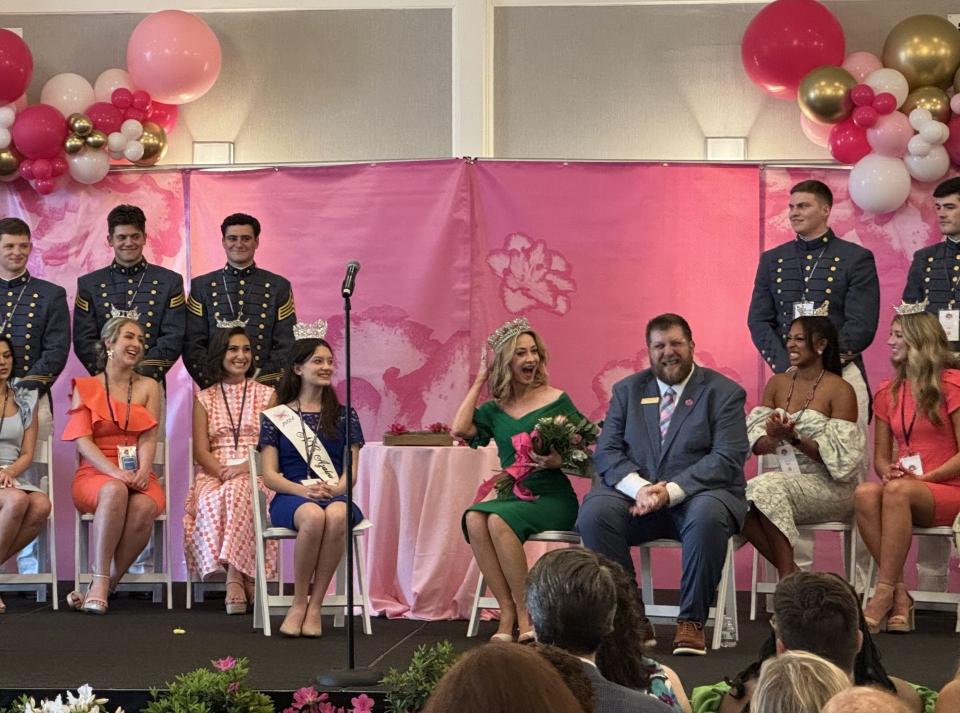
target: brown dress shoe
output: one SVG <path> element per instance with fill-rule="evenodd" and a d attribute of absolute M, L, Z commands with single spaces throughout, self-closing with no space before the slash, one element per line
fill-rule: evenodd
<path fill-rule="evenodd" d="M 654 626 L 648 618 L 644 617 L 639 622 L 639 629 L 643 646 L 647 649 L 655 648 L 657 643 Z"/>
<path fill-rule="evenodd" d="M 705 637 L 702 624 L 694 621 L 678 619 L 676 632 L 673 643 L 673 655 L 706 655 Z"/>

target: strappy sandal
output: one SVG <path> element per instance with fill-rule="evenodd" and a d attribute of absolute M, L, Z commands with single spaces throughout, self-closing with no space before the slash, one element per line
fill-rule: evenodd
<path fill-rule="evenodd" d="M 91 596 L 89 588 L 83 599 L 83 604 L 79 609 L 85 613 L 99 615 L 106 615 L 108 608 L 108 604 L 106 600 Z M 93 574 L 92 577 L 110 580 L 109 575 Z"/>
<path fill-rule="evenodd" d="M 226 582 L 227 593 L 225 599 L 225 607 L 227 615 L 241 615 L 246 613 L 248 604 L 246 594 L 243 585 L 242 580 L 230 580 Z M 237 597 L 236 590 L 231 594 L 230 586 L 240 589 L 240 595 Z"/>

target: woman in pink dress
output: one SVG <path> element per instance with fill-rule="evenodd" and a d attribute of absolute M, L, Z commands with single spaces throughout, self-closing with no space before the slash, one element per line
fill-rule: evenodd
<path fill-rule="evenodd" d="M 862 483 L 855 492 L 855 509 L 858 529 L 880 568 L 875 594 L 863 610 L 872 633 L 878 631 L 885 622 L 887 632 L 905 633 L 913 630 L 913 602 L 903 581 L 903 568 L 912 540 L 912 526 L 927 527 L 952 524 L 960 509 L 960 374 L 938 318 L 922 310 L 922 305 L 902 305 L 892 323 L 889 340 L 894 378 L 881 384 L 874 398 L 875 430 L 874 467 L 882 482 Z"/>
<path fill-rule="evenodd" d="M 194 483 L 185 504 L 184 527 L 184 543 L 187 565 L 193 573 L 204 579 L 225 571 L 227 587 L 225 606 L 227 614 L 244 614 L 252 600 L 255 569 L 254 531 L 247 454 L 249 446 L 255 446 L 258 440 L 260 414 L 270 403 L 274 394 L 273 389 L 252 379 L 255 368 L 250 340 L 242 327 L 220 330 L 214 335 L 209 348 L 207 370 L 214 385 L 199 392 L 194 402 L 193 419 L 193 457 L 197 464 Z M 276 542 L 268 545 L 268 576 L 275 576 Z"/>

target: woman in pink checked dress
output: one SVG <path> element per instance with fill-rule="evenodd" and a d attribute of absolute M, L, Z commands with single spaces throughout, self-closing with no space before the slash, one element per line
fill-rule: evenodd
<path fill-rule="evenodd" d="M 248 447 L 258 442 L 260 413 L 269 405 L 274 395 L 273 389 L 251 379 L 254 369 L 250 340 L 242 327 L 218 330 L 211 341 L 207 366 L 214 385 L 199 392 L 195 398 L 193 420 L 193 455 L 197 464 L 195 481 L 185 504 L 184 527 L 185 554 L 189 570 L 204 579 L 226 571 L 227 590 L 225 604 L 227 614 L 244 614 L 251 600 L 255 564 L 254 533 L 247 456 Z M 267 574 L 275 577 L 276 543 L 270 542 L 267 548 Z"/>

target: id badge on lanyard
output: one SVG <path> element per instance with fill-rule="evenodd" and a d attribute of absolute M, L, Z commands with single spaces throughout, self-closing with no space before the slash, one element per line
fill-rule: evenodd
<path fill-rule="evenodd" d="M 960 309 L 939 309 L 939 321 L 946 335 L 947 341 L 960 341 Z"/>
<path fill-rule="evenodd" d="M 118 466 L 121 470 L 132 471 L 136 471 L 138 467 L 137 445 L 120 445 L 117 449 Z"/>
<path fill-rule="evenodd" d="M 793 303 L 793 318 L 797 319 L 801 317 L 814 316 L 815 305 L 813 301 L 801 301 Z"/>
<path fill-rule="evenodd" d="M 793 447 L 787 444 L 782 444 L 777 447 L 776 452 L 780 471 L 790 475 L 801 475 L 801 472 L 796 451 Z"/>

